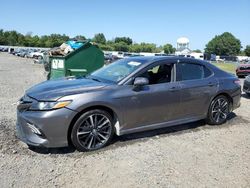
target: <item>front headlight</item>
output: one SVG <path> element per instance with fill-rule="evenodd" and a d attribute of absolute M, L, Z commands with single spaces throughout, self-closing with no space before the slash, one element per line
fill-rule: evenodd
<path fill-rule="evenodd" d="M 30 108 L 30 110 L 48 110 L 57 109 L 65 107 L 71 103 L 73 101 L 57 101 L 55 102 L 33 102 Z"/>

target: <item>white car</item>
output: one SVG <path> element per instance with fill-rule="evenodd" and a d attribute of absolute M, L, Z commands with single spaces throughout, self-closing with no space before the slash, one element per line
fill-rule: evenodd
<path fill-rule="evenodd" d="M 43 57 L 44 56 L 43 51 L 39 52 L 31 52 L 29 55 L 29 57 L 34 58 Z"/>

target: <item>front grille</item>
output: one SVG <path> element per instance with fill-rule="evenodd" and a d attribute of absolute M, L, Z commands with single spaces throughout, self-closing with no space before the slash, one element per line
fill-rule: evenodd
<path fill-rule="evenodd" d="M 250 67 L 241 67 L 238 69 L 243 70 L 250 70 Z"/>

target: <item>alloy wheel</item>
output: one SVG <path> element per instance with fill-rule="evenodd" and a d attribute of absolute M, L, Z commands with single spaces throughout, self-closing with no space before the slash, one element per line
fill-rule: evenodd
<path fill-rule="evenodd" d="M 88 150 L 92 150 L 100 148 L 104 145 L 106 144 L 112 134 L 112 124 L 109 118 L 103 114 L 98 113 L 94 113 L 86 117 L 83 121 L 79 127 L 77 131 L 77 138 L 80 145 Z"/>
<path fill-rule="evenodd" d="M 213 119 L 216 123 L 220 123 L 226 120 L 227 118 L 227 116 L 229 112 L 229 105 L 228 101 L 224 98 L 221 97 L 217 99 L 214 103 L 212 107 L 212 111 L 211 114 Z"/>

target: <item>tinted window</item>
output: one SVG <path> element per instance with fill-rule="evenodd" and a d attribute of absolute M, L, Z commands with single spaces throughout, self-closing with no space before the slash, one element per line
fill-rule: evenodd
<path fill-rule="evenodd" d="M 150 85 L 155 84 L 166 83 L 171 81 L 171 77 L 172 65 L 166 64 L 162 64 L 153 67 L 147 70 L 138 76 L 139 77 L 144 77 L 148 78 L 149 82 Z"/>
<path fill-rule="evenodd" d="M 177 81 L 191 80 L 202 79 L 207 77 L 211 75 L 212 74 L 210 70 L 203 66 L 198 64 L 186 63 L 178 63 L 177 66 Z"/>
<path fill-rule="evenodd" d="M 208 68 L 204 67 L 204 76 L 205 78 L 209 77 L 212 73 Z"/>

